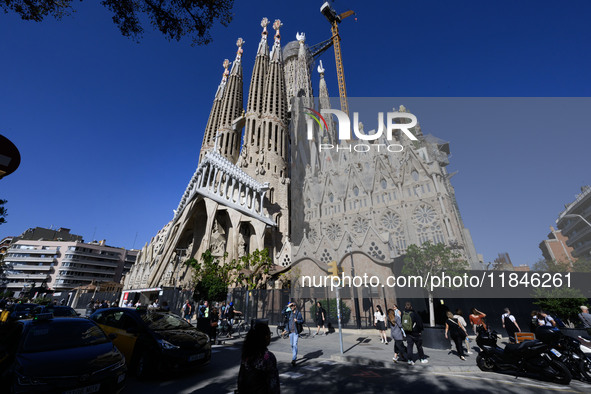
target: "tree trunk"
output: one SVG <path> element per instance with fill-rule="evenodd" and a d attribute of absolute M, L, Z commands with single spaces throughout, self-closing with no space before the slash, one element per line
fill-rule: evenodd
<path fill-rule="evenodd" d="M 429 306 L 430 326 L 433 327 L 435 326 L 435 322 L 434 309 L 433 295 L 432 292 L 428 292 Z"/>

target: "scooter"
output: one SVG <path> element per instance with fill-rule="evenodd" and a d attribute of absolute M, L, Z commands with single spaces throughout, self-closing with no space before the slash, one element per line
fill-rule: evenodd
<path fill-rule="evenodd" d="M 550 354 L 554 359 L 559 361 L 566 365 L 574 378 L 586 382 L 591 382 L 591 359 L 588 355 L 584 353 L 580 341 L 565 335 L 557 327 L 551 327 L 541 326 L 536 329 L 536 338 L 550 347 Z"/>
<path fill-rule="evenodd" d="M 546 344 L 538 340 L 525 341 L 519 344 L 509 344 L 503 349 L 497 345 L 498 336 L 496 332 L 490 332 L 480 328 L 476 341 L 481 350 L 476 360 L 478 367 L 484 371 L 509 371 L 524 375 L 534 374 L 543 379 L 547 379 L 560 384 L 568 385 L 572 378 L 571 374 L 566 366 L 561 362 L 552 358 L 548 352 L 549 348 Z"/>

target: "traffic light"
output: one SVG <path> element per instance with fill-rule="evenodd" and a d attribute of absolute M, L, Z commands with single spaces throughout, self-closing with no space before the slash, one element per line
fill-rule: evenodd
<path fill-rule="evenodd" d="M 337 262 L 335 261 L 333 261 L 328 263 L 329 268 L 328 271 L 329 272 L 331 276 L 338 276 L 339 274 L 339 270 L 337 266 Z"/>

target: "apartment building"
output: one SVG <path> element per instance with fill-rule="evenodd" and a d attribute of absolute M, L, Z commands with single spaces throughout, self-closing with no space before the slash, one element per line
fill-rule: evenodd
<path fill-rule="evenodd" d="M 556 222 L 563 235 L 567 238 L 566 245 L 573 248 L 571 254 L 575 259 L 582 258 L 591 258 L 591 186 L 586 185 L 581 188 L 581 193 L 577 195 L 574 201 L 565 205 L 565 210 L 561 212 Z"/>
<path fill-rule="evenodd" d="M 49 235 L 48 229 L 28 229 L 22 236 L 14 238 L 4 257 L 4 274 L 0 285 L 4 291 L 14 291 L 16 296 L 23 292 L 27 292 L 32 288 L 42 286 L 55 291 L 67 291 L 78 286 L 101 282 L 120 282 L 123 276 L 128 272 L 135 261 L 138 251 L 105 245 L 105 241 L 84 243 L 82 237 L 69 234 L 69 229 L 63 229 L 55 230 L 54 239 L 30 239 L 40 234 Z"/>

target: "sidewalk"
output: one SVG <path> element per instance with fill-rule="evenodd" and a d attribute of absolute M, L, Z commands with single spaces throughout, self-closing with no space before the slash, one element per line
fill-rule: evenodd
<path fill-rule="evenodd" d="M 308 338 L 300 338 L 298 342 L 298 360 L 324 359 L 361 365 L 390 368 L 409 368 L 421 369 L 427 372 L 481 372 L 476 364 L 477 348 L 475 341 L 471 342 L 473 354 L 465 354 L 466 361 L 461 360 L 455 352 L 455 344 L 453 347 L 454 351 L 437 349 L 431 349 L 424 347 L 424 353 L 429 362 L 425 364 L 416 361 L 414 365 L 409 365 L 405 362 L 394 363 L 392 359 L 394 350 L 394 341 L 387 344 L 381 343 L 378 333 L 375 329 L 343 329 L 343 354 L 341 351 L 338 328 L 335 333 L 326 336 L 322 334 Z M 281 339 L 274 335 L 270 347 L 271 351 L 280 353 L 281 358 L 291 358 L 291 347 L 288 339 Z M 418 357 L 416 347 L 413 350 L 415 359 Z M 275 326 L 270 326 L 270 327 L 275 334 Z"/>

